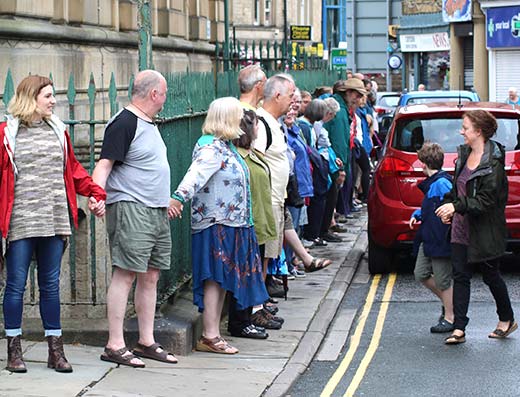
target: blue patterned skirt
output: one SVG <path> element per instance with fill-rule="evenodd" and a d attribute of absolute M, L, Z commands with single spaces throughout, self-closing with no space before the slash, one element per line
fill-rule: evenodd
<path fill-rule="evenodd" d="M 222 225 L 214 225 L 199 232 L 192 234 L 193 297 L 194 304 L 198 306 L 200 313 L 204 308 L 204 280 L 212 280 L 219 284 L 221 288 L 232 293 L 238 304 L 237 310 L 242 310 L 252 306 L 264 303 L 269 297 L 265 287 L 262 272 L 262 264 L 255 232 L 253 227 L 230 227 Z"/>

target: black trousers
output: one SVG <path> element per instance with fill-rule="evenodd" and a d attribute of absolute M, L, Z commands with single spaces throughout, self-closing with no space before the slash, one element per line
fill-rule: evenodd
<path fill-rule="evenodd" d="M 362 145 L 359 149 L 359 157 L 355 159 L 357 164 L 361 170 L 361 188 L 362 192 L 359 194 L 358 198 L 361 200 L 366 200 L 367 198 L 370 181 L 370 164 L 369 160 L 368 155 Z"/>
<path fill-rule="evenodd" d="M 467 246 L 453 243 L 452 245 L 452 257 L 454 282 L 453 291 L 453 298 L 455 321 L 454 325 L 456 329 L 464 331 L 469 321 L 467 315 L 470 298 L 471 279 L 473 274 L 473 264 L 468 263 L 467 258 Z M 514 316 L 506 284 L 501 276 L 499 268 L 500 259 L 493 259 L 481 263 L 480 266 L 484 282 L 490 289 L 495 301 L 499 320 L 507 322 L 513 320 Z"/>
<path fill-rule="evenodd" d="M 310 241 L 316 239 L 320 234 L 321 227 L 324 217 L 325 206 L 326 200 L 326 194 L 310 198 L 310 204 L 307 208 L 308 224 L 305 225 L 303 229 L 303 238 Z"/>
<path fill-rule="evenodd" d="M 327 193 L 324 212 L 323 216 L 323 220 L 321 225 L 320 236 L 325 235 L 328 231 L 334 214 L 334 210 L 336 206 L 339 192 L 339 188 L 337 184 L 333 181 Z"/>
<path fill-rule="evenodd" d="M 228 300 L 229 304 L 228 309 L 228 331 L 238 333 L 243 329 L 252 324 L 250 318 L 252 310 L 249 308 L 242 310 L 237 310 L 237 301 L 229 291 L 228 294 Z"/>

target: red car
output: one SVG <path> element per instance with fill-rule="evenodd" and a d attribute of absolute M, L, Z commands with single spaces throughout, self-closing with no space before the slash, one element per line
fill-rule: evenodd
<path fill-rule="evenodd" d="M 421 206 L 423 195 L 416 185 L 426 178 L 422 171 L 422 166 L 417 156 L 417 151 L 426 140 L 439 143 L 445 151 L 444 170 L 453 173 L 457 154 L 457 147 L 463 143 L 463 139 L 459 132 L 462 125 L 462 116 L 464 112 L 474 109 L 487 109 L 497 118 L 498 126 L 497 134 L 492 138 L 506 146 L 506 168 L 509 184 L 509 192 L 506 213 L 508 232 L 508 250 L 520 253 L 520 108 L 505 104 L 485 102 L 465 102 L 461 104 L 453 103 L 434 103 L 406 106 L 398 109 L 387 136 L 382 158 L 375 169 L 368 197 L 368 207 L 369 269 L 371 273 L 384 273 L 394 268 L 394 260 L 398 251 L 404 249 L 411 249 L 415 234 L 415 230 L 410 230 L 408 222 L 413 211 Z"/>

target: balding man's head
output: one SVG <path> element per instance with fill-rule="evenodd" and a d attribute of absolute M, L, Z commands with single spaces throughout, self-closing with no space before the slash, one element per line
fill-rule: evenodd
<path fill-rule="evenodd" d="M 132 88 L 131 94 L 133 99 L 135 98 L 144 99 L 148 96 L 151 90 L 155 89 L 159 86 L 161 82 L 165 82 L 165 80 L 161 73 L 153 70 L 143 70 L 138 73 L 135 78 Z"/>

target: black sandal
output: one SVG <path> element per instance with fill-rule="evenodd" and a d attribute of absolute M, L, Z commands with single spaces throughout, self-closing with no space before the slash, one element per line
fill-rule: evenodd
<path fill-rule="evenodd" d="M 463 343 L 466 341 L 465 337 L 465 333 L 464 333 L 461 335 L 452 334 L 446 338 L 445 339 L 445 344 L 450 345 L 454 345 Z"/>

